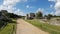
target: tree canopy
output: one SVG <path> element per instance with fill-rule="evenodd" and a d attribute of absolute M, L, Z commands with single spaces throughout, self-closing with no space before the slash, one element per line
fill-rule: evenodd
<path fill-rule="evenodd" d="M 38 18 L 42 18 L 43 16 L 42 12 L 40 11 L 39 10 L 36 14 L 37 19 Z"/>

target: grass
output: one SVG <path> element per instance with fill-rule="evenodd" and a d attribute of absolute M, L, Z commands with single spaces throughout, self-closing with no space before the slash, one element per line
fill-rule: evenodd
<path fill-rule="evenodd" d="M 45 23 L 42 23 L 38 20 L 26 20 L 26 21 L 39 28 L 45 31 L 50 33 L 51 34 L 60 34 L 60 26 L 56 26 Z"/>
<path fill-rule="evenodd" d="M 13 34 L 14 33 L 15 34 L 16 32 L 16 21 L 17 20 L 13 19 L 13 22 L 7 24 L 0 32 L 0 34 Z"/>
<path fill-rule="evenodd" d="M 0 34 L 12 34 L 13 32 L 12 33 L 13 29 L 13 25 L 14 24 L 11 23 L 7 24 L 5 28 L 3 28 L 0 32 Z"/>

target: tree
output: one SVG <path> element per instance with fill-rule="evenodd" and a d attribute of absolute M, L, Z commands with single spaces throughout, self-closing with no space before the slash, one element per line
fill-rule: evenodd
<path fill-rule="evenodd" d="M 1 10 L 0 13 L 0 28 L 7 25 L 9 23 L 13 23 L 11 22 L 16 23 L 10 18 L 15 18 L 13 19 L 17 18 L 20 18 L 22 16 L 19 16 L 13 13 L 8 13 L 8 11 L 6 10 Z"/>
<path fill-rule="evenodd" d="M 6 25 L 8 21 L 7 17 L 8 19 L 7 14 L 8 13 L 7 10 L 1 10 L 0 13 L 0 28 L 4 26 L 6 26 Z"/>
<path fill-rule="evenodd" d="M 48 14 L 47 17 L 48 21 L 49 20 L 54 16 L 52 14 Z"/>
<path fill-rule="evenodd" d="M 39 10 L 36 14 L 36 18 L 42 18 L 43 16 L 42 12 L 40 11 Z"/>
<path fill-rule="evenodd" d="M 21 18 L 22 16 L 21 15 L 19 16 L 13 13 L 8 13 L 8 17 L 13 18 Z"/>

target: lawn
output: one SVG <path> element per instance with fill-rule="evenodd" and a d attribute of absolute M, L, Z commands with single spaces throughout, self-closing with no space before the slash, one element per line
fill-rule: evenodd
<path fill-rule="evenodd" d="M 60 34 L 60 26 L 56 26 L 45 23 L 41 23 L 40 21 L 35 19 L 36 20 L 26 20 L 26 21 L 39 28 L 45 31 L 50 33 L 51 34 Z"/>
<path fill-rule="evenodd" d="M 0 32 L 0 34 L 11 34 L 15 33 L 16 27 L 16 21 L 17 20 L 13 19 L 13 22 L 7 24 Z"/>

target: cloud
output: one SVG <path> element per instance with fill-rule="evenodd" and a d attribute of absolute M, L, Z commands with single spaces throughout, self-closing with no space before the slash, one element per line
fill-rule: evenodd
<path fill-rule="evenodd" d="M 27 2 L 29 0 L 23 0 L 21 1 Z"/>
<path fill-rule="evenodd" d="M 0 10 L 6 10 L 11 13 L 13 13 L 14 9 L 12 9 L 16 7 L 14 7 L 16 4 L 17 3 L 21 0 L 3 0 L 2 6 L 1 4 L 0 6 Z"/>
<path fill-rule="evenodd" d="M 20 2 L 24 2 L 28 0 L 3 0 L 3 2 L 0 6 L 0 10 L 6 10 L 11 13 L 13 13 L 17 12 L 15 13 L 19 15 L 18 11 L 19 12 L 20 12 L 20 15 L 22 11 L 20 11 L 21 10 L 16 8 L 16 4 Z"/>
<path fill-rule="evenodd" d="M 56 0 L 47 0 L 50 1 L 56 2 Z"/>
<path fill-rule="evenodd" d="M 21 1 L 19 0 L 4 0 L 3 3 L 3 5 L 10 6 L 15 4 Z"/>
<path fill-rule="evenodd" d="M 39 11 L 43 12 L 45 10 L 43 8 L 39 8 L 38 7 L 37 12 Z"/>
<path fill-rule="evenodd" d="M 60 0 L 47 0 L 50 1 L 56 2 L 55 3 L 54 7 L 56 11 L 55 10 L 55 15 L 60 15 Z"/>
<path fill-rule="evenodd" d="M 54 7 L 56 11 L 55 13 L 56 15 L 60 15 L 60 0 L 57 0 L 57 1 Z"/>
<path fill-rule="evenodd" d="M 45 10 L 47 9 L 42 8 L 38 8 L 36 12 L 36 13 L 40 11 L 41 12 L 44 14 L 42 15 L 46 15 L 50 13 Z"/>
<path fill-rule="evenodd" d="M 57 2 L 55 5 L 55 9 L 59 10 L 60 8 L 60 2 Z"/>
<path fill-rule="evenodd" d="M 23 10 L 22 12 L 20 9 L 18 9 L 13 13 L 19 15 L 23 15 L 24 16 Z"/>
<path fill-rule="evenodd" d="M 26 8 L 30 8 L 30 6 L 28 5 L 26 5 Z"/>
<path fill-rule="evenodd" d="M 55 13 L 53 11 L 49 14 L 55 15 Z"/>
<path fill-rule="evenodd" d="M 59 15 L 60 17 L 60 11 L 56 11 L 55 14 L 55 15 Z"/>
<path fill-rule="evenodd" d="M 8 10 L 8 12 L 11 12 L 15 9 L 12 9 L 16 7 L 14 7 L 16 4 L 17 3 L 21 0 L 3 0 L 2 6 L 1 4 L 0 6 L 0 10 Z"/>
<path fill-rule="evenodd" d="M 35 8 L 33 6 L 27 5 L 26 4 L 26 8 Z"/>
<path fill-rule="evenodd" d="M 53 5 L 50 5 L 50 8 L 53 8 Z"/>

